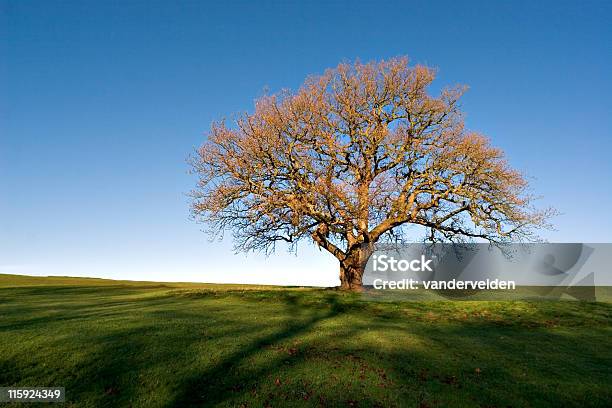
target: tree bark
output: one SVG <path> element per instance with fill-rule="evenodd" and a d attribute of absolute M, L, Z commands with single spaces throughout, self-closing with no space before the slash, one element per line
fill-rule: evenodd
<path fill-rule="evenodd" d="M 368 251 L 360 248 L 352 251 L 348 254 L 344 260 L 340 261 L 340 280 L 341 282 L 340 289 L 350 291 L 363 291 L 362 279 L 366 264 L 369 256 Z"/>

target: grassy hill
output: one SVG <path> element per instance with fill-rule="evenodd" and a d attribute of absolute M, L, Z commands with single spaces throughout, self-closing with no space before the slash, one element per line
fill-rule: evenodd
<path fill-rule="evenodd" d="M 80 407 L 300 406 L 531 407 L 612 407 L 612 303 L 563 301 L 412 301 L 384 302 L 323 289 L 117 281 L 97 279 L 0 275 L 0 386 L 66 386 L 67 406 Z"/>

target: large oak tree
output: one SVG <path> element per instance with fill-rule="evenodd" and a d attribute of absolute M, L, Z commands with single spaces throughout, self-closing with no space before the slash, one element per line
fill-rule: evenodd
<path fill-rule="evenodd" d="M 308 78 L 300 89 L 262 97 L 256 101 L 254 113 L 238 115 L 231 126 L 225 122 L 215 123 L 191 164 L 200 181 L 193 193 L 192 211 L 195 217 L 208 223 L 215 234 L 232 229 L 237 250 L 273 251 L 279 240 L 293 245 L 302 238 L 310 239 L 336 257 L 340 264 L 341 288 L 361 289 L 364 268 L 376 242 L 403 239 L 408 225 L 420 225 L 428 241 L 485 240 L 497 244 L 534 238 L 534 229 L 545 222 L 549 212 L 533 210 L 525 178 L 507 165 L 501 150 L 492 147 L 485 136 L 465 129 L 458 103 L 465 87 L 446 88 L 434 97 L 427 91 L 435 76 L 435 70 L 420 65 L 410 66 L 406 57 L 379 62 L 343 64 L 320 75 Z"/>

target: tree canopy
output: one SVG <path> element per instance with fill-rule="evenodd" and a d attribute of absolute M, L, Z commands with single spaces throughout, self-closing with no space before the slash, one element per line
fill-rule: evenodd
<path fill-rule="evenodd" d="M 263 96 L 256 101 L 254 112 L 237 115 L 231 126 L 224 121 L 213 124 L 207 139 L 192 160 L 193 170 L 200 178 L 193 192 L 192 212 L 196 218 L 209 224 L 213 233 L 233 232 L 236 249 L 273 251 L 278 241 L 294 244 L 304 238 L 312 240 L 339 259 L 342 288 L 360 288 L 363 269 L 375 242 L 406 239 L 406 226 L 417 225 L 427 232 L 423 238 L 429 241 L 485 240 L 497 244 L 536 239 L 536 229 L 544 225 L 551 212 L 534 210 L 525 177 L 509 166 L 501 150 L 492 146 L 484 135 L 466 130 L 458 102 L 466 88 L 461 86 L 443 89 L 437 96 L 429 95 L 428 88 L 435 77 L 435 70 L 421 65 L 410 66 L 406 57 L 379 62 L 343 64 L 320 75 L 309 77 L 298 90 Z"/>

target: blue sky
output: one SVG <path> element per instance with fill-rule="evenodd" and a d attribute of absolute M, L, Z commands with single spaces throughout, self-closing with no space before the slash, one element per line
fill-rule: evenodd
<path fill-rule="evenodd" d="M 53 274 L 138 279 L 336 285 L 338 268 L 333 258 L 305 244 L 295 257 L 282 250 L 273 257 L 234 255 L 230 240 L 211 242 L 189 218 L 187 193 L 195 182 L 184 160 L 201 141 L 212 120 L 251 109 L 255 98 L 267 89 L 297 88 L 305 77 L 346 60 L 368 60 L 407 55 L 414 61 L 439 68 L 438 87 L 459 82 L 471 86 L 463 101 L 468 127 L 491 136 L 493 143 L 506 151 L 512 165 L 528 174 L 542 206 L 553 205 L 563 214 L 554 219 L 556 230 L 541 233 L 550 242 L 612 242 L 612 174 L 611 77 L 612 3 L 607 1 L 415 2 L 264 2 L 60 1 L 0 1 L 0 273 Z"/>

